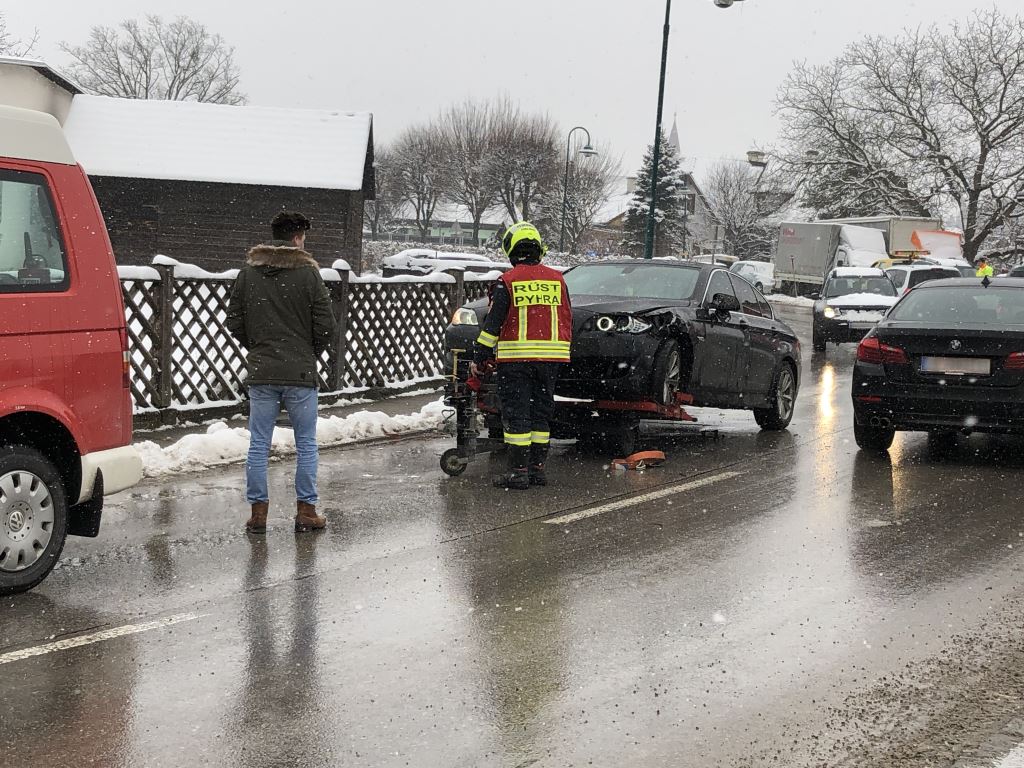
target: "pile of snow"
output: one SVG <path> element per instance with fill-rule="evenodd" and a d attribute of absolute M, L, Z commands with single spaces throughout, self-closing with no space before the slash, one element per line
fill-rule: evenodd
<path fill-rule="evenodd" d="M 766 297 L 770 303 L 780 305 L 786 305 L 813 308 L 815 301 L 807 297 L 795 297 L 782 294 L 771 294 Z"/>
<path fill-rule="evenodd" d="M 245 428 L 231 428 L 223 420 L 210 425 L 204 434 L 188 435 L 164 449 L 150 440 L 134 444 L 142 457 L 145 477 L 157 477 L 190 472 L 245 461 L 249 446 L 250 434 Z M 318 443 L 322 448 L 360 441 L 440 428 L 444 422 L 444 406 L 441 399 L 424 406 L 418 413 L 392 416 L 382 412 L 362 411 L 346 416 L 333 416 L 318 419 Z M 274 431 L 272 443 L 272 457 L 295 453 L 294 433 L 290 428 L 277 427 Z"/>

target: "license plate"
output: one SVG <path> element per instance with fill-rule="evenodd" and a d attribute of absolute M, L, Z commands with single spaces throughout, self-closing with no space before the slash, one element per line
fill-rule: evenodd
<path fill-rule="evenodd" d="M 924 356 L 921 360 L 921 371 L 927 373 L 938 373 L 956 375 L 989 375 L 991 371 L 991 360 L 987 358 L 953 357 L 944 357 Z"/>

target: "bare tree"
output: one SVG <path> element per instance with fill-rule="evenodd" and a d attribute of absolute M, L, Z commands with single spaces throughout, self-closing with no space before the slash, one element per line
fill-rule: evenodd
<path fill-rule="evenodd" d="M 445 197 L 467 209 L 472 222 L 473 242 L 478 243 L 481 219 L 487 211 L 494 207 L 498 199 L 498 187 L 493 176 L 487 173 L 487 164 L 493 150 L 495 121 L 509 110 L 507 102 L 481 102 L 469 100 L 451 107 L 440 115 L 438 124 L 442 145 L 442 156 L 445 172 L 443 185 Z"/>
<path fill-rule="evenodd" d="M 725 160 L 712 166 L 704 178 L 703 191 L 709 205 L 722 229 L 726 252 L 744 258 L 751 258 L 770 252 L 779 213 L 787 206 L 793 195 L 788 182 L 788 174 L 757 171 L 744 162 Z"/>
<path fill-rule="evenodd" d="M 499 199 L 511 220 L 530 219 L 532 206 L 558 177 L 558 142 L 557 127 L 549 116 L 539 114 L 525 115 L 516 107 L 504 101 L 492 123 L 491 149 L 486 164 L 486 176 L 490 184 L 497 188 Z"/>
<path fill-rule="evenodd" d="M 565 247 L 568 253 L 578 253 L 582 242 L 595 224 L 596 217 L 612 196 L 615 186 L 621 179 L 621 161 L 602 147 L 597 157 L 584 157 L 573 154 L 576 159 L 570 165 L 568 177 L 563 173 L 538 202 L 534 219 L 544 227 L 549 243 L 556 243 L 561 231 L 564 199 L 565 221 Z"/>
<path fill-rule="evenodd" d="M 68 71 L 86 90 L 99 95 L 144 99 L 159 99 L 233 104 L 245 104 L 246 97 L 238 91 L 239 71 L 234 59 L 234 49 L 219 35 L 211 33 L 201 24 L 184 16 L 166 24 L 160 17 L 150 15 L 142 21 L 126 20 L 117 28 L 98 26 L 92 28 L 87 42 L 79 47 L 62 42 L 60 48 L 74 59 Z"/>
<path fill-rule="evenodd" d="M 808 166 L 805 200 L 819 208 L 866 213 L 939 213 L 950 207 L 964 232 L 964 255 L 972 259 L 996 230 L 1024 215 L 1021 200 L 1024 189 L 1024 21 L 993 8 L 975 13 L 968 21 L 945 30 L 936 27 L 906 33 L 894 39 L 870 37 L 850 46 L 839 58 L 827 66 L 798 65 L 779 92 L 779 107 L 789 141 L 786 154 L 791 163 Z M 817 152 L 816 160 L 806 160 L 808 149 Z"/>
<path fill-rule="evenodd" d="M 383 233 L 392 231 L 401 216 L 404 203 L 399 194 L 399 186 L 397 182 L 394 155 L 388 147 L 380 146 L 375 149 L 375 199 L 366 201 L 364 207 L 364 227 L 369 229 L 373 238 L 377 238 Z"/>
<path fill-rule="evenodd" d="M 31 55 L 38 41 L 38 30 L 34 30 L 32 37 L 27 40 L 17 37 L 9 31 L 4 14 L 0 13 L 0 55 L 5 55 L 19 57 L 26 57 Z"/>
<path fill-rule="evenodd" d="M 434 212 L 443 194 L 446 169 L 442 157 L 444 142 L 436 125 L 413 126 L 405 130 L 393 145 L 393 180 L 398 197 L 410 206 L 421 238 L 429 237 Z"/>

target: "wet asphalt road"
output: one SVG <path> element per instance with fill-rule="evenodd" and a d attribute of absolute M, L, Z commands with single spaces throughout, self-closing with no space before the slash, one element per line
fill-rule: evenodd
<path fill-rule="evenodd" d="M 436 460 L 451 441 L 433 437 L 324 453 L 321 491 L 332 526 L 323 535 L 294 535 L 282 501 L 266 538 L 244 536 L 240 467 L 146 485 L 113 499 L 99 540 L 70 539 L 61 566 L 36 593 L 0 601 L 0 655 L 113 631 L 110 638 L 0 664 L 0 764 L 66 766 L 764 766 L 986 766 L 1024 740 L 1024 594 L 1024 512 L 1020 496 L 1024 442 L 974 436 L 951 455 L 934 455 L 922 435 L 899 435 L 888 459 L 859 454 L 853 442 L 849 390 L 853 345 L 810 357 L 808 314 L 792 309 L 785 315 L 807 342 L 797 417 L 785 434 L 760 434 L 750 415 L 700 411 L 702 425 L 720 429 L 719 439 L 692 431 L 668 445 L 669 464 L 645 473 L 608 474 L 605 458 L 581 456 L 571 444 L 559 446 L 551 463 L 554 487 L 518 494 L 492 490 L 486 476 L 500 466 L 482 459 L 456 480 L 441 475 Z M 559 525 L 544 520 L 647 494 L 648 499 Z M 289 498 L 287 464 L 272 470 L 276 499 Z"/>

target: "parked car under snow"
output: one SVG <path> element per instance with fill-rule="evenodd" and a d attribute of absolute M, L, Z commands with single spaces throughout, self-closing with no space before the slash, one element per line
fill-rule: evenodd
<path fill-rule="evenodd" d="M 419 248 L 405 250 L 384 259 L 382 265 L 382 273 L 385 278 L 400 275 L 426 275 L 461 268 L 466 272 L 485 273 L 496 271 L 504 272 L 512 267 L 506 262 L 496 262 L 483 255 L 453 252 L 448 252 Z"/>

